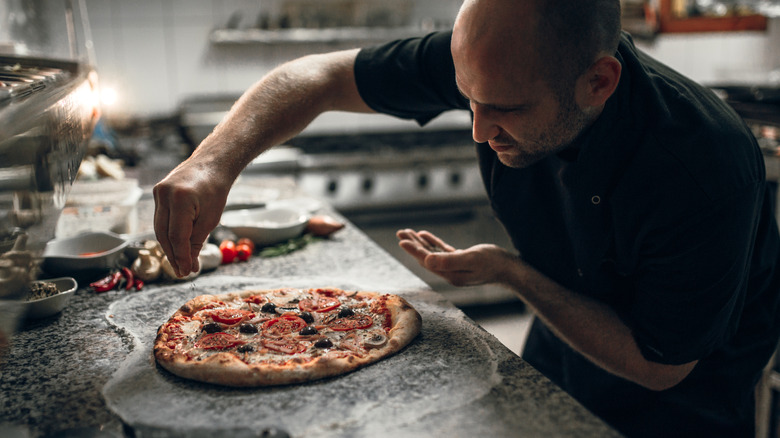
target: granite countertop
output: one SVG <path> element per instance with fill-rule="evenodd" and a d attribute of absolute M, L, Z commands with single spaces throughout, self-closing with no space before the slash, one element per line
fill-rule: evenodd
<path fill-rule="evenodd" d="M 237 436 L 350 437 L 442 436 L 459 437 L 492 436 L 603 437 L 619 435 L 412 274 L 350 223 L 330 239 L 314 242 L 301 250 L 276 258 L 253 257 L 249 262 L 225 265 L 190 282 L 150 283 L 141 291 L 115 291 L 97 294 L 81 286 L 64 312 L 46 319 L 25 321 L 13 337 L 11 349 L 0 367 L 0 429 L 5 436 L 74 436 L 137 437 L 212 436 L 214 432 Z M 389 358 L 346 375 L 305 384 L 255 389 L 230 389 L 179 379 L 156 367 L 150 352 L 157 327 L 184 301 L 200 293 L 217 293 L 248 287 L 327 285 L 395 293 L 404 297 L 423 315 L 422 333 L 405 349 Z"/>

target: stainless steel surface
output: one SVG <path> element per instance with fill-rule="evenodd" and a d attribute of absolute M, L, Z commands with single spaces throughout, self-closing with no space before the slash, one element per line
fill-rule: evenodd
<path fill-rule="evenodd" d="M 65 0 L 61 2 L 35 1 L 0 1 L 0 361 L 24 309 L 20 300 L 27 291 L 29 282 L 40 276 L 40 257 L 46 243 L 54 237 L 57 221 L 69 188 L 75 177 L 96 120 L 99 115 L 96 94 L 96 77 L 88 55 L 92 43 L 84 38 L 89 35 L 84 0 Z"/>
<path fill-rule="evenodd" d="M 93 70 L 74 63 L 15 57 L 0 57 L 0 70 L 13 69 L 20 76 L 32 77 L 40 65 L 54 73 L 39 79 L 31 79 L 31 83 L 40 85 L 33 93 L 20 97 L 13 97 L 0 103 L 0 241 L 10 240 L 17 229 L 24 230 L 28 236 L 27 249 L 38 255 L 46 242 L 53 238 L 59 213 L 64 204 L 68 189 L 75 178 L 91 132 L 94 115 L 94 89 L 89 77 Z M 3 288 L 0 281 L 0 296 L 11 293 Z"/>

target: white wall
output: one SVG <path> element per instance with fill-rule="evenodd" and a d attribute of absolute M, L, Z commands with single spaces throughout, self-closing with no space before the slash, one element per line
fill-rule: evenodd
<path fill-rule="evenodd" d="M 769 19 L 768 30 L 760 32 L 735 32 L 661 35 L 654 43 L 638 42 L 638 46 L 653 56 L 701 83 L 708 84 L 728 82 L 761 83 L 773 83 L 780 86 L 780 18 Z"/>
<path fill-rule="evenodd" d="M 209 44 L 209 34 L 213 29 L 223 27 L 234 12 L 242 12 L 246 17 L 242 22 L 248 26 L 255 21 L 261 6 L 273 0 L 86 0 L 96 55 L 96 63 L 102 87 L 116 90 L 118 99 L 115 106 L 106 108 L 107 114 L 140 116 L 163 115 L 175 111 L 179 102 L 188 95 L 222 93 L 239 94 L 276 65 L 306 54 L 355 47 L 355 44 L 260 45 L 232 46 Z M 416 18 L 452 19 L 455 15 L 461 0 L 419 0 L 415 14 Z"/>
<path fill-rule="evenodd" d="M 276 65 L 305 54 L 352 47 L 348 44 L 277 45 L 271 46 L 257 45 L 235 46 L 209 44 L 209 34 L 214 29 L 224 26 L 231 14 L 240 11 L 246 15 L 245 23 L 254 22 L 262 5 L 274 0 L 86 0 L 95 49 L 97 67 L 102 87 L 117 91 L 117 100 L 114 106 L 104 108 L 108 115 L 150 116 L 165 115 L 173 113 L 182 99 L 191 95 L 222 93 L 238 94 Z M 767 32 L 755 32 L 676 35 L 662 35 L 653 44 L 639 43 L 641 47 L 659 59 L 697 80 L 706 83 L 743 79 L 752 81 L 767 77 L 770 71 L 780 68 L 780 20 L 773 19 Z M 460 0 L 418 0 L 416 16 L 443 19 L 455 17 Z"/>

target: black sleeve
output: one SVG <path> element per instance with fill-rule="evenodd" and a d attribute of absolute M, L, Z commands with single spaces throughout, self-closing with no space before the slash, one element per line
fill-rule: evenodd
<path fill-rule="evenodd" d="M 363 49 L 358 54 L 355 65 L 355 76 L 359 93 L 366 103 L 375 111 L 406 119 L 415 119 L 421 126 L 445 111 L 456 109 L 468 109 L 468 103 L 457 90 L 453 62 L 450 50 L 451 32 L 436 32 L 420 38 L 412 38 Z"/>

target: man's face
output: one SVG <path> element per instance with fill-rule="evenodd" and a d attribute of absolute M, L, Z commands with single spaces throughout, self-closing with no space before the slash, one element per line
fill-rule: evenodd
<path fill-rule="evenodd" d="M 569 92 L 556 94 L 543 79 L 540 64 L 542 55 L 534 45 L 533 25 L 535 18 L 532 2 L 496 1 L 473 1 L 465 2 L 453 29 L 452 51 L 458 89 L 469 102 L 474 115 L 473 136 L 476 142 L 487 142 L 504 165 L 521 168 L 528 166 L 551 154 L 566 148 L 593 118 L 578 107 L 574 85 Z"/>
<path fill-rule="evenodd" d="M 575 103 L 574 90 L 559 98 L 544 81 L 531 79 L 524 81 L 520 77 L 502 74 L 500 61 L 496 65 L 496 70 L 476 72 L 462 60 L 456 58 L 456 74 L 459 91 L 469 100 L 474 115 L 473 126 L 474 141 L 488 143 L 503 164 L 517 168 L 526 167 L 549 155 L 566 148 L 590 121 L 587 115 Z"/>

